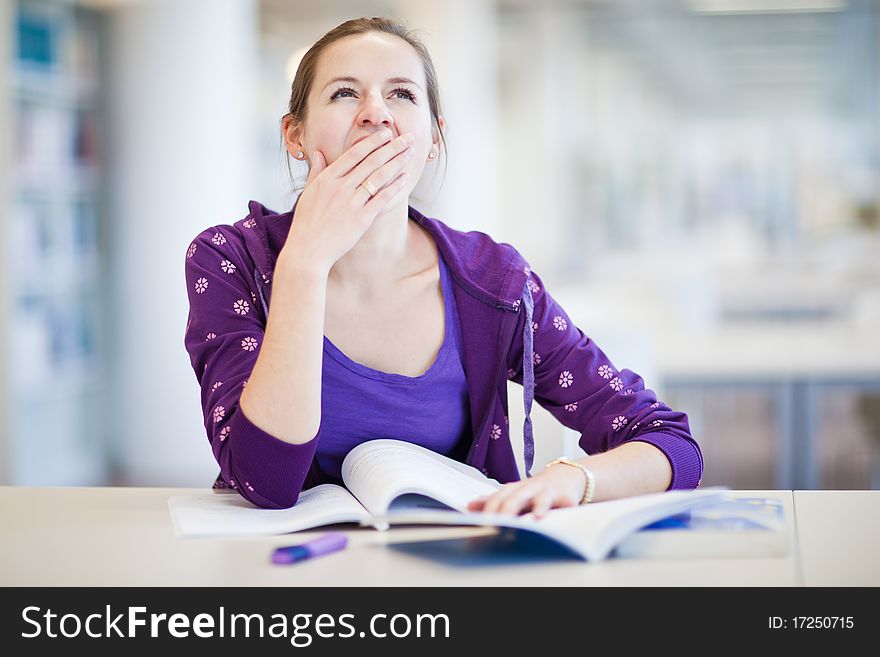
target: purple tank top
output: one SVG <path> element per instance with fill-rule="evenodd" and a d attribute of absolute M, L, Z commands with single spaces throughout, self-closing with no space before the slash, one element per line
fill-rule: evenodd
<path fill-rule="evenodd" d="M 349 451 L 365 441 L 381 438 L 397 439 L 417 444 L 463 462 L 470 444 L 469 410 L 466 379 L 462 364 L 460 328 L 448 270 L 441 254 L 439 258 L 440 280 L 444 303 L 444 340 L 435 360 L 426 372 L 416 377 L 379 371 L 351 360 L 325 336 L 322 372 L 322 410 L 321 433 L 315 457 L 322 472 L 331 479 L 340 480 L 342 461 Z"/>

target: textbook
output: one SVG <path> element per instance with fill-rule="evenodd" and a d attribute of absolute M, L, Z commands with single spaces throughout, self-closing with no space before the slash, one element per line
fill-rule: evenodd
<path fill-rule="evenodd" d="M 792 524 L 786 522 L 786 516 L 793 516 L 793 510 L 780 499 L 765 497 L 741 497 L 711 503 L 655 522 L 624 538 L 614 551 L 614 555 L 623 558 L 688 558 L 711 557 L 779 557 L 788 554 L 792 540 Z"/>
<path fill-rule="evenodd" d="M 604 559 L 624 537 L 657 520 L 724 498 L 724 489 L 665 492 L 552 510 L 539 520 L 530 514 L 517 516 L 467 511 L 469 501 L 496 491 L 501 485 L 472 467 L 419 446 L 401 441 L 380 439 L 366 442 L 353 449 L 343 460 L 342 479 L 346 486 L 324 484 L 302 491 L 295 506 L 288 509 L 266 509 L 257 507 L 236 493 L 213 491 L 194 495 L 172 496 L 168 502 L 176 535 L 181 538 L 198 537 L 262 536 L 290 533 L 338 523 L 354 523 L 383 530 L 394 524 L 457 525 L 490 526 L 525 531 L 550 539 L 576 556 L 589 561 Z"/>

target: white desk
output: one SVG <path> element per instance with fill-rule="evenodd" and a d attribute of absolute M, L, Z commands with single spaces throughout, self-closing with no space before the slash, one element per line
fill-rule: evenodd
<path fill-rule="evenodd" d="M 802 569 L 802 583 L 807 586 L 878 586 L 880 582 L 880 491 L 795 491 L 794 501 Z"/>
<path fill-rule="evenodd" d="M 496 531 L 490 528 L 456 527 L 401 527 L 385 532 L 344 526 L 351 540 L 347 550 L 289 567 L 272 566 L 268 560 L 273 547 L 302 540 L 326 530 L 263 538 L 213 539 L 179 539 L 174 536 L 166 501 L 172 495 L 198 492 L 203 489 L 151 488 L 29 488 L 1 487 L 0 492 L 0 517 L 5 535 L 0 550 L 0 586 L 325 586 L 329 585 L 466 586 L 550 585 L 555 586 L 713 586 L 880 585 L 880 491 L 799 492 L 783 491 L 736 491 L 742 495 L 768 495 L 782 499 L 795 521 L 793 551 L 784 558 L 701 559 L 697 560 L 638 560 L 612 559 L 593 564 L 572 560 L 460 567 L 393 548 L 393 544 L 446 538 L 487 537 Z"/>

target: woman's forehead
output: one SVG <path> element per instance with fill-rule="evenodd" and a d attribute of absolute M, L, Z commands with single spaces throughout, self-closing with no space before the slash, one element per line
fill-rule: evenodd
<path fill-rule="evenodd" d="M 343 38 L 326 48 L 321 55 L 317 69 L 315 81 L 319 87 L 335 77 L 351 77 L 366 82 L 384 81 L 393 78 L 408 78 L 424 88 L 424 70 L 421 59 L 414 49 L 404 40 L 393 35 L 373 32 Z"/>

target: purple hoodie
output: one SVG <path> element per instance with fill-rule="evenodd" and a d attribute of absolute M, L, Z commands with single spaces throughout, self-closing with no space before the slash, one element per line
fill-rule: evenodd
<path fill-rule="evenodd" d="M 704 468 L 700 449 L 690 434 L 687 416 L 664 405 L 632 370 L 617 370 L 592 340 L 574 325 L 516 249 L 483 233 L 458 231 L 409 207 L 409 217 L 429 232 L 449 267 L 461 326 L 463 367 L 466 373 L 473 439 L 465 462 L 503 483 L 520 479 L 510 440 L 508 422 L 507 378 L 524 385 L 524 460 L 528 473 L 535 457 L 530 412 L 534 399 L 566 426 L 581 432 L 580 446 L 589 454 L 606 451 L 628 441 L 638 440 L 655 445 L 668 457 L 673 473 L 670 489 L 697 488 Z M 232 225 L 219 225 L 201 232 L 187 249 L 185 270 L 190 309 L 184 342 L 200 386 L 205 428 L 220 470 L 215 487 L 231 486 L 259 507 L 286 508 L 294 505 L 301 490 L 327 481 L 314 458 L 321 431 L 309 442 L 294 446 L 259 429 L 240 412 L 238 400 L 257 359 L 267 320 L 275 262 L 287 238 L 293 213 L 278 214 L 251 200 L 248 216 Z"/>

